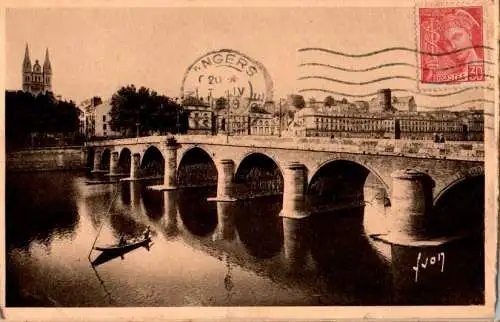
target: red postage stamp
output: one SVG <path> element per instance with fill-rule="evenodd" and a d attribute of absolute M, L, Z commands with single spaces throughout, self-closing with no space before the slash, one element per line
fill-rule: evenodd
<path fill-rule="evenodd" d="M 421 82 L 432 84 L 455 84 L 459 83 L 484 81 L 485 77 L 484 64 L 483 31 L 483 9 L 479 6 L 473 7 L 435 8 L 419 8 L 420 47 L 419 49 Z"/>

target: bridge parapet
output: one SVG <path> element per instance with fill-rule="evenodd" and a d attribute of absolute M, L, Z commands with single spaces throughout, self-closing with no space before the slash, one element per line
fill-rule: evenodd
<path fill-rule="evenodd" d="M 177 135 L 176 139 L 181 144 L 200 144 L 268 148 L 327 152 L 340 152 L 360 154 L 403 156 L 419 158 L 446 159 L 484 162 L 484 142 L 456 141 L 451 141 L 444 143 L 435 143 L 431 141 L 419 140 L 413 140 L 341 138 L 336 139 L 324 138 L 290 138 L 246 136 L 228 136 L 218 135 L 214 136 L 198 135 Z M 142 144 L 161 144 L 166 142 L 167 136 L 151 136 L 146 137 L 87 142 L 86 146 L 90 147 L 113 146 L 122 146 Z"/>
<path fill-rule="evenodd" d="M 365 154 L 386 155 L 401 155 L 420 158 L 426 158 L 451 159 L 469 161 L 484 161 L 484 144 L 481 142 L 465 142 L 457 141 L 442 143 L 435 143 L 431 141 L 398 140 L 392 139 L 341 139 L 319 138 L 287 138 L 265 137 L 237 136 L 233 137 L 217 136 L 208 137 L 204 136 L 178 136 L 179 143 L 192 144 L 210 144 L 244 146 L 251 147 L 274 148 L 296 150 L 331 152 L 339 152 Z"/>

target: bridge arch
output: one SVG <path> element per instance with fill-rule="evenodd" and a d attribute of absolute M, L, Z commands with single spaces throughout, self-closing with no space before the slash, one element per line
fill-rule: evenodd
<path fill-rule="evenodd" d="M 484 213 L 485 205 L 484 201 L 485 195 L 485 179 L 484 175 L 477 175 L 464 177 L 456 180 L 445 188 L 436 198 L 432 212 L 431 219 L 431 234 L 442 235 L 452 235 L 456 234 L 477 232 L 484 227 Z"/>
<path fill-rule="evenodd" d="M 367 164 L 361 163 L 355 160 L 341 159 L 330 159 L 320 164 L 314 169 L 309 177 L 308 188 L 309 190 L 309 187 L 313 181 L 314 177 L 318 175 L 319 171 L 333 162 L 340 162 L 351 163 L 352 165 L 356 165 L 367 170 L 368 171 L 367 178 L 369 174 L 375 177 L 383 186 L 388 193 L 390 190 L 390 186 L 377 171 Z"/>
<path fill-rule="evenodd" d="M 128 174 L 130 173 L 131 159 L 131 151 L 129 148 L 125 147 L 120 150 L 119 154 L 118 163 L 118 168 L 120 173 Z"/>
<path fill-rule="evenodd" d="M 235 187 L 236 193 L 241 193 L 248 196 L 263 195 L 275 195 L 282 194 L 284 185 L 283 172 L 277 161 L 271 157 L 263 153 L 257 152 L 251 152 L 246 154 L 239 163 L 235 172 Z"/>
<path fill-rule="evenodd" d="M 105 148 L 102 152 L 101 158 L 100 169 L 101 170 L 109 170 L 110 166 L 111 154 L 111 149 L 107 148 Z"/>
<path fill-rule="evenodd" d="M 306 198 L 308 206 L 313 214 L 330 213 L 340 213 L 345 212 L 360 218 L 355 220 L 365 230 L 374 233 L 381 233 L 387 229 L 386 220 L 386 208 L 390 205 L 389 192 L 389 187 L 377 172 L 363 164 L 349 160 L 329 160 L 320 165 L 316 171 L 312 174 L 310 181 L 307 187 Z"/>
<path fill-rule="evenodd" d="M 452 188 L 456 185 L 471 178 L 480 177 L 484 177 L 484 166 L 475 166 L 477 167 L 468 168 L 457 173 L 451 179 L 449 183 L 445 185 L 442 189 L 435 194 L 434 199 L 434 204 L 435 206 L 444 194 L 445 194 Z"/>
<path fill-rule="evenodd" d="M 177 179 L 178 185 L 184 187 L 207 186 L 212 186 L 217 184 L 217 179 L 218 173 L 216 165 L 213 159 L 207 151 L 197 146 L 194 146 L 185 151 L 182 155 L 178 164 Z"/>
<path fill-rule="evenodd" d="M 162 152 L 155 146 L 151 144 L 145 151 L 142 157 L 140 167 L 144 177 L 150 177 L 163 176 L 165 168 L 165 160 Z"/>

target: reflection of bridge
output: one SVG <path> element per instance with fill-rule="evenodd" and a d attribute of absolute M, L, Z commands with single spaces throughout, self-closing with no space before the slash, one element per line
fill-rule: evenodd
<path fill-rule="evenodd" d="M 382 140 L 366 139 L 286 138 L 271 138 L 208 136 L 179 136 L 174 139 L 163 136 L 153 136 L 140 138 L 112 140 L 86 143 L 86 149 L 89 163 L 93 165 L 94 170 L 109 169 L 109 175 L 125 174 L 132 180 L 138 180 L 145 176 L 164 175 L 164 185 L 155 188 L 166 190 L 176 189 L 180 186 L 217 185 L 216 201 L 229 201 L 254 195 L 283 193 L 283 205 L 282 216 L 290 218 L 301 218 L 309 216 L 312 209 L 324 207 L 328 203 L 361 201 L 365 182 L 377 182 L 385 188 L 389 197 L 399 235 L 414 238 L 421 238 L 427 234 L 429 225 L 428 218 L 432 211 L 447 194 L 464 190 L 464 185 L 468 186 L 484 176 L 484 148 L 482 143 L 458 142 L 436 143 L 425 141 Z"/>
<path fill-rule="evenodd" d="M 377 305 L 400 301 L 404 304 L 437 304 L 452 288 L 457 295 L 461 287 L 456 285 L 456 275 L 449 274 L 468 274 L 454 267 L 463 259 L 463 250 L 473 258 L 470 262 L 476 261 L 477 251 L 469 250 L 478 248 L 469 238 L 460 244 L 449 245 L 445 248 L 432 248 L 437 252 L 446 251 L 447 263 L 446 274 L 437 277 L 436 281 L 424 284 L 430 294 L 424 297 L 414 294 L 414 285 L 401 286 L 409 276 L 410 283 L 414 275 L 411 269 L 418 247 L 410 247 L 402 250 L 396 245 L 392 247 L 384 244 L 373 245 L 363 234 L 363 228 L 356 225 L 361 211 L 349 212 L 349 217 L 325 216 L 311 217 L 308 221 L 277 217 L 279 203 L 274 197 L 274 203 L 266 201 L 250 205 L 243 209 L 245 202 L 229 202 L 207 203 L 206 198 L 207 192 L 203 192 L 205 198 L 198 198 L 199 191 L 167 191 L 161 192 L 141 189 L 142 182 L 125 182 L 120 187 L 130 192 L 118 199 L 124 204 L 129 204 L 135 214 L 133 218 L 134 226 L 152 225 L 156 243 L 179 238 L 190 247 L 205 253 L 231 265 L 264 277 L 294 290 L 308 294 L 310 299 L 306 304 L 317 304 L 313 300 L 313 294 L 321 294 L 323 302 L 338 305 L 352 305 L 354 300 L 366 305 Z M 124 227 L 113 226 L 117 231 L 122 232 Z M 367 290 L 371 292 L 358 294 L 356 290 Z M 353 224 L 348 230 L 344 227 L 349 223 Z M 476 246 L 468 248 L 469 243 Z M 154 198 L 145 197 L 154 194 Z"/>

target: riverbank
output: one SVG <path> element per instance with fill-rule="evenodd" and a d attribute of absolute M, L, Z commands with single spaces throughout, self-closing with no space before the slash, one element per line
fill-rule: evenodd
<path fill-rule="evenodd" d="M 26 150 L 10 151 L 6 153 L 6 167 L 7 171 L 19 172 L 32 171 L 48 171 L 71 170 L 80 170 L 86 168 L 86 162 L 83 151 L 81 146 L 69 146 L 67 147 L 53 147 L 29 149 Z"/>

